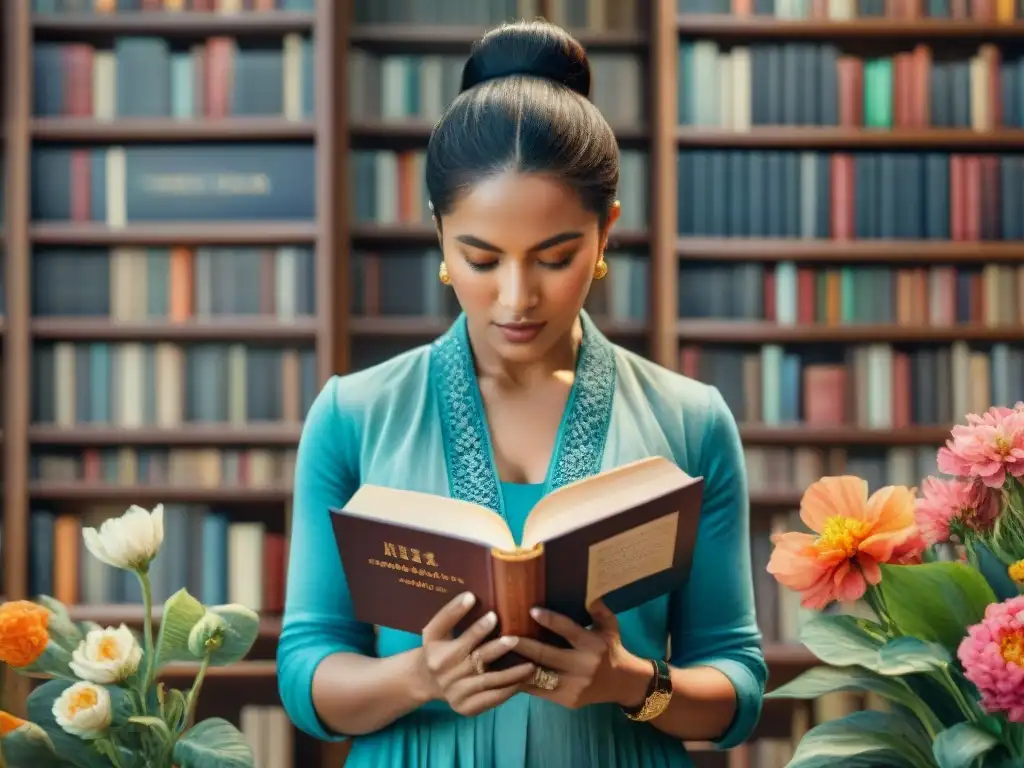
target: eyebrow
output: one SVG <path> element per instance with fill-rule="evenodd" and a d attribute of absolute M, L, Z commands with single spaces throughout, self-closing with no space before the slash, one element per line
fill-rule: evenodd
<path fill-rule="evenodd" d="M 535 252 L 545 250 L 569 241 L 578 239 L 583 236 L 583 232 L 571 231 L 567 231 L 559 234 L 542 241 L 529 248 L 529 252 Z M 502 249 L 496 246 L 471 235 L 461 235 L 454 238 L 465 245 L 495 253 L 502 253 Z"/>

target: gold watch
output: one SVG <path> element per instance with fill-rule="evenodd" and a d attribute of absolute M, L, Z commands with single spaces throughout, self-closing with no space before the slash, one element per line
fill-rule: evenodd
<path fill-rule="evenodd" d="M 668 666 L 663 660 L 653 659 L 651 661 L 654 673 L 644 701 L 639 707 L 633 708 L 621 707 L 623 713 L 632 720 L 638 722 L 647 722 L 661 715 L 668 707 L 673 694 L 673 687 Z"/>

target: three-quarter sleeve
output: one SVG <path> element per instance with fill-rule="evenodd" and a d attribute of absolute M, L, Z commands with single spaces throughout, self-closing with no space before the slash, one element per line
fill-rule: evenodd
<path fill-rule="evenodd" d="M 720 670 L 731 682 L 736 692 L 736 712 L 732 722 L 715 743 L 721 749 L 733 748 L 749 738 L 760 717 L 768 670 L 765 662 L 755 612 L 751 566 L 748 492 L 743 450 L 735 420 L 717 389 L 713 387 L 700 452 L 700 473 L 705 479 L 703 510 L 689 583 L 674 596 L 670 615 L 671 665 L 681 667 L 710 666 Z"/>
<path fill-rule="evenodd" d="M 333 376 L 320 392 L 309 410 L 298 447 L 295 472 L 286 601 L 277 655 L 279 693 L 285 710 L 296 727 L 314 737 L 326 741 L 341 741 L 346 737 L 328 731 L 315 710 L 312 695 L 312 682 L 318 666 L 324 658 L 341 651 L 373 656 L 375 644 L 373 627 L 353 619 L 352 603 L 336 544 L 329 509 L 343 506 L 357 489 L 359 480 L 358 439 L 350 419 L 340 411 L 338 393 L 341 378 Z"/>

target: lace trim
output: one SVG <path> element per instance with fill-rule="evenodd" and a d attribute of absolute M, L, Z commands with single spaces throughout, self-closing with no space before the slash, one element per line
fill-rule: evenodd
<path fill-rule="evenodd" d="M 431 374 L 437 390 L 451 497 L 482 505 L 504 515 L 504 508 L 491 445 L 462 315 L 443 336 L 435 342 L 431 351 Z M 602 464 L 616 382 L 614 349 L 586 314 L 582 312 L 583 336 L 574 383 L 544 491 L 551 490 L 599 472 Z"/>

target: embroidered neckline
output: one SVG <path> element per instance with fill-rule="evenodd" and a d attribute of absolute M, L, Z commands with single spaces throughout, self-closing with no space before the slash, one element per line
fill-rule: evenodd
<path fill-rule="evenodd" d="M 460 314 L 447 332 L 433 343 L 430 358 L 431 373 L 438 399 L 450 494 L 454 498 L 479 504 L 504 516 L 505 509 L 484 410 L 467 335 L 465 314 Z M 584 310 L 581 314 L 583 337 L 578 356 L 575 379 L 560 426 L 544 487 L 544 493 L 601 471 L 616 381 L 614 349 Z"/>

